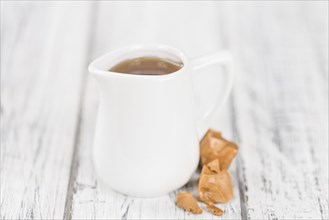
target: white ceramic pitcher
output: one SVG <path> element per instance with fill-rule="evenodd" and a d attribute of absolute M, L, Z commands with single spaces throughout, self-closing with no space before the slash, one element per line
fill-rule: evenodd
<path fill-rule="evenodd" d="M 233 83 L 232 59 L 229 52 L 223 51 L 201 58 L 190 60 L 180 51 L 172 47 L 159 44 L 143 44 L 115 50 L 97 59 L 90 64 L 89 70 L 96 80 L 99 88 L 100 101 L 93 150 L 93 160 L 95 169 L 101 179 L 114 189 L 128 195 L 145 197 L 162 195 L 179 188 L 188 182 L 197 167 L 199 160 L 199 141 L 207 130 L 214 110 L 220 107 L 229 94 Z M 216 87 L 213 92 L 217 92 L 221 98 L 214 99 L 211 108 L 199 115 L 196 110 L 198 106 L 192 78 L 205 67 L 218 64 L 225 65 L 226 69 L 224 87 Z M 176 72 L 164 75 L 137 75 L 117 73 L 107 71 L 113 66 L 121 61 L 144 56 L 154 56 L 169 59 L 183 63 L 183 67 Z M 203 73 L 204 77 L 209 77 L 208 73 Z"/>

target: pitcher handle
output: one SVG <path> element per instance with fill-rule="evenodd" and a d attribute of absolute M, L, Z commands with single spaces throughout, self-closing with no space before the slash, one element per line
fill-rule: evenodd
<path fill-rule="evenodd" d="M 217 93 L 216 100 L 214 100 L 212 105 L 207 109 L 199 115 L 199 119 L 197 123 L 198 127 L 198 132 L 200 141 L 209 128 L 211 121 L 217 109 L 219 109 L 226 100 L 228 98 L 229 94 L 232 89 L 234 80 L 233 63 L 233 59 L 231 53 L 227 51 L 221 51 L 216 53 L 208 55 L 193 59 L 191 62 L 194 74 L 197 75 L 201 73 L 204 68 L 214 65 L 219 65 L 224 67 L 226 71 L 225 71 L 227 79 L 224 87 L 217 87 Z M 222 94 L 223 98 L 219 99 Z M 211 89 L 215 92 L 215 88 Z M 196 103 L 199 105 L 201 103 Z"/>

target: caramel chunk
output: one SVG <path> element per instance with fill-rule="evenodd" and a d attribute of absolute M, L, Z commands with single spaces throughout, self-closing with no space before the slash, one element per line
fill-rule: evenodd
<path fill-rule="evenodd" d="M 233 198 L 233 188 L 230 175 L 227 170 L 220 170 L 219 160 L 217 159 L 203 166 L 198 185 L 198 192 L 200 200 L 208 204 L 219 203 L 224 203 L 228 201 Z"/>
<path fill-rule="evenodd" d="M 220 132 L 217 132 L 210 129 L 202 140 L 200 144 L 201 164 L 203 165 L 207 164 L 215 159 L 218 159 L 220 164 L 220 169 L 223 170 L 227 170 L 238 151 L 237 145 L 234 143 L 227 140 L 222 137 Z"/>
<path fill-rule="evenodd" d="M 189 212 L 196 214 L 201 214 L 202 212 L 202 211 L 198 205 L 196 199 L 189 193 L 179 193 L 178 195 L 177 193 L 176 202 L 177 206 L 178 206 Z"/>
<path fill-rule="evenodd" d="M 206 207 L 208 211 L 210 211 L 213 215 L 220 216 L 224 214 L 224 211 L 220 209 L 213 205 L 207 205 Z"/>

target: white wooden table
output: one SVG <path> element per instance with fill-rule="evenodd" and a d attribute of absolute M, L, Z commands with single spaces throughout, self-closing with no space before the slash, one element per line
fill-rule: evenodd
<path fill-rule="evenodd" d="M 212 219 L 328 219 L 328 1 L 284 1 L 158 2 L 134 2 L 84 1 L 66 2 L 54 1 L 37 2 L 33 1 L 7 2 L 1 1 L 1 219 Z M 95 83 L 89 76 L 87 70 L 88 62 L 112 49 L 130 44 L 153 41 L 169 44 L 179 48 L 192 57 L 214 52 L 220 49 L 230 49 L 235 57 L 236 83 L 229 101 L 217 115 L 212 127 L 221 131 L 228 138 L 234 140 L 239 144 L 240 152 L 231 169 L 234 185 L 235 199 L 227 204 L 219 205 L 226 213 L 221 217 L 216 217 L 206 212 L 202 215 L 194 215 L 183 211 L 175 205 L 176 191 L 160 198 L 144 199 L 127 197 L 113 191 L 97 179 L 92 168 L 91 154 L 98 98 Z M 196 176 L 180 191 L 191 191 L 196 194 Z"/>

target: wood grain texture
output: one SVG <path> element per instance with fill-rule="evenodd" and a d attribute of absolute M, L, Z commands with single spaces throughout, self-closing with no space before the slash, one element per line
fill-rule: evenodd
<path fill-rule="evenodd" d="M 1 219 L 62 219 L 63 217 L 70 172 L 72 154 L 74 146 L 80 108 L 80 98 L 82 87 L 82 82 L 86 74 L 86 56 L 89 34 L 89 3 L 64 4 L 60 2 L 1 2 L 1 25 L 1 122 Z"/>
<path fill-rule="evenodd" d="M 322 2 L 275 2 L 269 3 L 231 3 L 226 15 L 231 22 L 227 26 L 226 37 L 236 58 L 236 70 L 238 75 L 233 95 L 234 103 L 233 107 L 237 137 L 241 148 L 239 164 L 239 180 L 244 214 L 244 218 L 253 219 L 328 219 L 328 87 L 328 2 Z"/>
<path fill-rule="evenodd" d="M 328 25 L 328 1 L 275 1 L 191 2 L 105 1 L 95 2 L 1 2 L 1 198 L 0 215 L 2 219 L 205 219 L 328 219 Z M 197 172 L 188 184 L 177 191 L 162 197 L 146 199 L 128 197 L 115 192 L 99 181 L 94 171 L 91 157 L 98 98 L 96 83 L 87 75 L 87 64 L 95 58 L 115 48 L 143 42 L 158 42 L 172 45 L 184 51 L 191 58 L 225 49 L 231 50 L 235 58 L 236 83 L 230 99 L 213 121 L 212 127 L 223 132 L 224 136 L 237 142 L 240 148 L 240 153 L 230 169 L 233 179 L 235 198 L 229 204 L 219 205 L 226 213 L 221 217 L 213 216 L 205 211 L 203 215 L 194 215 L 183 211 L 175 205 L 175 195 L 181 191 L 190 191 L 196 196 Z"/>

